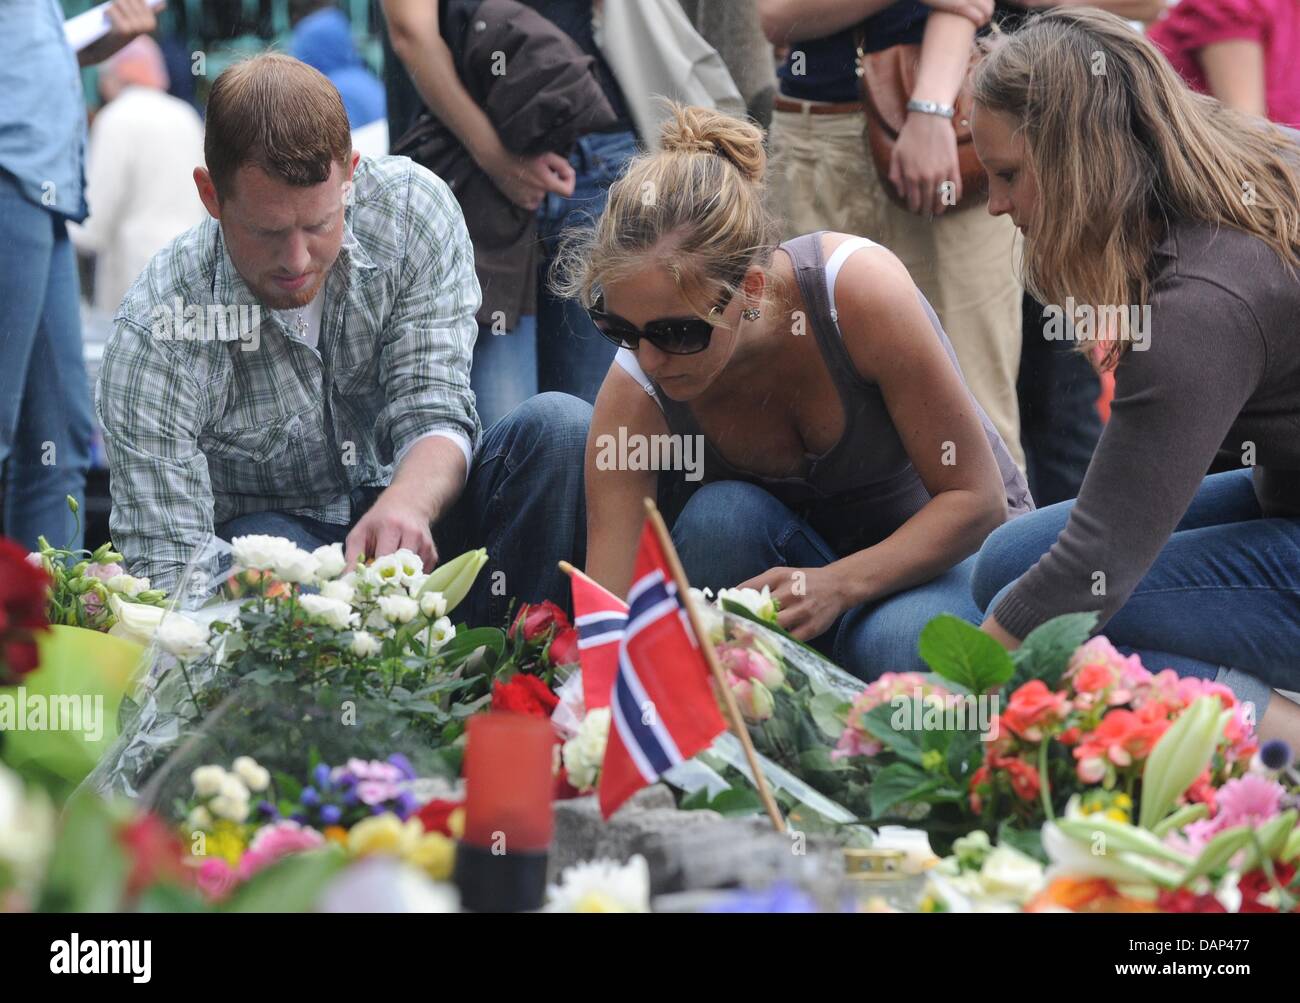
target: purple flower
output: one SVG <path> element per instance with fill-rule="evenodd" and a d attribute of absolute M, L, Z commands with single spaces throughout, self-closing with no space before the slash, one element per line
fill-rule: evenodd
<path fill-rule="evenodd" d="M 406 756 L 400 753 L 395 753 L 389 756 L 387 762 L 398 769 L 403 779 L 412 780 L 417 779 L 417 774 L 409 760 Z"/>
<path fill-rule="evenodd" d="M 717 913 L 814 913 L 818 911 L 816 904 L 806 893 L 788 882 L 778 882 L 763 891 L 740 891 L 727 894 L 723 899 L 703 911 Z"/>
<path fill-rule="evenodd" d="M 1290 746 L 1282 739 L 1268 741 L 1262 744 L 1259 750 L 1260 761 L 1270 770 L 1279 771 L 1289 766 L 1292 759 L 1292 752 Z"/>
<path fill-rule="evenodd" d="M 342 800 L 344 805 L 350 807 L 355 806 L 358 802 L 358 796 L 355 789 L 350 788 L 345 791 Z"/>
<path fill-rule="evenodd" d="M 338 824 L 342 816 L 342 810 L 336 805 L 328 804 L 323 806 L 320 811 L 321 822 L 326 825 L 334 825 Z"/>
<path fill-rule="evenodd" d="M 268 801 L 262 799 L 257 806 L 257 810 L 268 819 L 275 820 L 279 820 L 279 812 L 275 805 Z"/>
<path fill-rule="evenodd" d="M 403 791 L 398 795 L 396 812 L 401 819 L 405 820 L 411 816 L 420 806 L 419 800 L 409 791 Z"/>
<path fill-rule="evenodd" d="M 316 787 L 324 790 L 328 790 L 330 786 L 331 770 L 328 764 L 317 764 L 313 772 L 313 777 Z"/>
<path fill-rule="evenodd" d="M 301 804 L 307 807 L 314 807 L 320 803 L 320 797 L 315 788 L 309 786 L 302 789 L 300 800 Z"/>
<path fill-rule="evenodd" d="M 301 825 L 307 825 L 309 821 L 307 815 L 304 813 L 299 812 L 293 814 L 290 816 L 291 820 Z"/>

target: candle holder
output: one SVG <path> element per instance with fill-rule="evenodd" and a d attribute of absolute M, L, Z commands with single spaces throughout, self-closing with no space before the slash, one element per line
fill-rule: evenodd
<path fill-rule="evenodd" d="M 553 831 L 553 762 L 555 735 L 548 719 L 504 712 L 492 712 L 473 716 L 468 722 L 464 772 L 466 781 L 465 832 L 457 851 L 454 877 L 464 908 L 474 911 L 525 911 L 539 909 L 544 903 L 549 846 Z"/>

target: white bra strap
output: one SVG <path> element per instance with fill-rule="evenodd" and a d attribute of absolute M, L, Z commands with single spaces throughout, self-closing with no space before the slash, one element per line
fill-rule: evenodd
<path fill-rule="evenodd" d="M 829 302 L 831 310 L 831 317 L 838 331 L 838 317 L 835 305 L 835 285 L 840 270 L 848 257 L 862 248 L 882 246 L 864 237 L 852 237 L 840 243 L 825 264 L 825 275 Z"/>

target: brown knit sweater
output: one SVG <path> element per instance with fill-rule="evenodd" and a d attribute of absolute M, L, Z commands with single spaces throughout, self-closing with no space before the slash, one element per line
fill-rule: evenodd
<path fill-rule="evenodd" d="M 1253 452 L 1255 489 L 1266 516 L 1300 517 L 1300 280 L 1266 243 L 1241 231 L 1198 224 L 1174 225 L 1156 251 L 1147 351 L 1129 350 L 1116 370 L 1116 389 L 1110 417 L 1066 526 L 1056 543 L 1019 581 L 992 613 L 1003 627 L 1018 638 L 1053 616 L 1074 611 L 1098 611 L 1103 624 L 1122 607 L 1171 535 L 1220 450 L 1247 465 Z"/>

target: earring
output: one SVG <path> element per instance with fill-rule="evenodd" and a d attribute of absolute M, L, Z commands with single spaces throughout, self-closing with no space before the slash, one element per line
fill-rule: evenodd
<path fill-rule="evenodd" d="M 753 321 L 759 319 L 761 315 L 760 310 L 756 308 L 747 308 L 742 311 L 742 318 L 748 321 Z"/>

